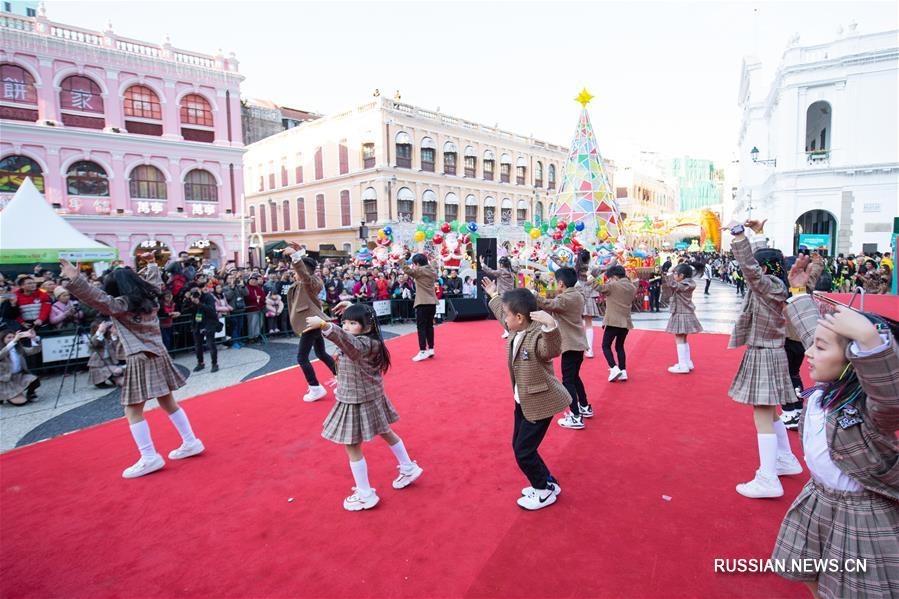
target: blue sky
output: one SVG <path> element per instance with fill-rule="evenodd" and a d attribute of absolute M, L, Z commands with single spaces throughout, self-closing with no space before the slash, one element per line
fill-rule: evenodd
<path fill-rule="evenodd" d="M 584 85 L 596 97 L 589 106 L 602 153 L 611 159 L 631 146 L 722 160 L 731 158 L 741 116 L 736 102 L 742 56 L 754 53 L 773 71 L 792 33 L 799 32 L 802 45 L 834 39 L 837 27 L 856 20 L 860 33 L 899 28 L 896 2 L 423 2 L 346 2 L 48 1 L 49 19 L 101 30 L 110 19 L 117 34 L 157 43 L 168 33 L 174 46 L 199 52 L 234 51 L 241 63 L 244 96 L 268 98 L 281 104 L 332 114 L 366 101 L 375 87 L 391 96 L 398 88 L 407 102 L 561 144 L 567 146 L 575 126 L 579 107 L 572 99 Z"/>

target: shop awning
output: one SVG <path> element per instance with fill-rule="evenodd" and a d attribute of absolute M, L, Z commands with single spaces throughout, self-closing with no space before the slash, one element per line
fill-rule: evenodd
<path fill-rule="evenodd" d="M 267 255 L 271 253 L 275 250 L 280 250 L 288 247 L 288 243 L 282 239 L 277 241 L 269 242 L 265 243 L 264 249 L 264 253 Z"/>

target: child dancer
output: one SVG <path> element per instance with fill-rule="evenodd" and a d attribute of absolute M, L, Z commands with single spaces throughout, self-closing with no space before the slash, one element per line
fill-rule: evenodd
<path fill-rule="evenodd" d="M 129 268 L 116 268 L 105 276 L 104 290 L 93 287 L 74 265 L 61 259 L 62 275 L 70 280 L 68 287 L 71 293 L 81 301 L 113 319 L 127 355 L 121 398 L 132 434 L 141 456 L 138 462 L 123 471 L 123 478 L 136 478 L 161 469 L 165 462 L 155 449 L 148 424 L 144 418 L 143 411 L 145 402 L 154 397 L 169 416 L 182 438 L 182 445 L 168 454 L 174 460 L 198 455 L 204 451 L 204 444 L 194 435 L 186 414 L 173 398 L 172 392 L 185 384 L 185 380 L 174 367 L 162 342 L 157 316 L 158 304 L 162 285 L 158 267 L 149 253 L 141 257 L 149 262 L 139 275 Z"/>
<path fill-rule="evenodd" d="M 610 370 L 608 382 L 627 381 L 625 343 L 629 330 L 633 328 L 631 313 L 636 287 L 627 277 L 625 269 L 621 265 L 614 264 L 606 270 L 606 283 L 595 286 L 597 290 L 606 297 L 606 307 L 603 322 L 604 331 L 602 343 L 602 349 Z M 611 349 L 614 341 L 618 361 L 617 365 Z"/>
<path fill-rule="evenodd" d="M 528 510 L 538 510 L 553 504 L 561 491 L 557 481 L 551 475 L 538 450 L 553 417 L 571 403 L 572 399 L 554 374 L 552 360 L 562 351 L 562 336 L 552 316 L 538 309 L 534 295 L 526 289 L 519 288 L 508 291 L 501 297 L 497 294 L 495 283 L 485 276 L 481 283 L 491 299 L 488 305 L 498 320 L 504 319 L 512 335 L 508 342 L 508 361 L 515 402 L 513 437 L 513 448 L 518 466 L 529 480 L 530 485 L 522 490 L 522 496 L 517 500 L 518 506 Z"/>
<path fill-rule="evenodd" d="M 430 264 L 424 254 L 418 253 L 411 257 L 411 266 L 403 265 L 403 272 L 415 280 L 415 297 L 413 306 L 416 313 L 416 323 L 420 352 L 411 359 L 416 362 L 434 357 L 434 319 L 438 302 L 435 292 L 436 271 Z"/>
<path fill-rule="evenodd" d="M 778 476 L 802 473 L 802 466 L 791 451 L 786 429 L 777 414 L 776 407 L 789 401 L 794 395 L 790 381 L 786 356 L 784 349 L 785 325 L 783 311 L 788 295 L 781 251 L 774 249 L 768 249 L 762 234 L 765 221 L 752 220 L 732 227 L 732 250 L 750 289 L 730 339 L 729 348 L 748 346 L 728 393 L 735 401 L 753 406 L 757 437 L 760 465 L 753 480 L 736 486 L 737 492 L 749 498 L 781 497 L 784 493 Z M 752 245 L 744 233 L 747 227 L 756 233 Z"/>
<path fill-rule="evenodd" d="M 815 597 L 837 598 L 850 597 L 899 597 L 899 447 L 895 438 L 899 423 L 899 352 L 896 342 L 897 324 L 850 310 L 839 306 L 835 314 L 820 317 L 812 296 L 801 292 L 788 300 L 786 314 L 806 346 L 811 378 L 817 384 L 803 394 L 808 400 L 799 431 L 811 477 L 785 515 L 771 558 L 785 561 L 788 570 L 778 573 L 788 579 L 805 582 Z M 852 573 L 843 568 L 816 572 L 792 570 L 793 560 L 830 560 L 842 566 L 847 560 L 865 560 L 866 572 Z M 789 276 L 792 287 L 806 288 L 810 260 L 800 255 Z"/>
<path fill-rule="evenodd" d="M 570 410 L 564 417 L 557 420 L 560 427 L 572 429 L 584 429 L 583 418 L 593 418 L 593 410 L 587 399 L 585 388 L 579 374 L 587 344 L 585 335 L 581 324 L 583 308 L 583 294 L 575 288 L 577 281 L 576 272 L 572 268 L 564 267 L 555 270 L 555 278 L 561 292 L 554 299 L 548 299 L 535 295 L 538 307 L 554 316 L 562 337 L 561 369 L 563 385 L 571 397 Z"/>
<path fill-rule="evenodd" d="M 322 436 L 335 443 L 345 445 L 355 483 L 352 494 L 344 500 L 344 508 L 349 511 L 368 510 L 378 504 L 379 497 L 369 483 L 367 465 L 362 450 L 362 443 L 379 436 L 387 442 L 398 461 L 399 476 L 393 481 L 393 489 L 406 488 L 421 476 L 423 469 L 410 459 L 403 442 L 389 426 L 400 418 L 383 390 L 383 376 L 390 367 L 390 356 L 372 308 L 365 305 L 342 302 L 333 308 L 336 313 L 343 314 L 342 329 L 317 316 L 307 317 L 308 330 L 319 330 L 339 348 L 336 396 L 336 402 L 324 422 Z"/>
<path fill-rule="evenodd" d="M 594 334 L 593 323 L 594 317 L 600 316 L 597 304 L 598 294 L 591 281 L 600 274 L 601 268 L 590 269 L 591 254 L 588 250 L 584 249 L 579 252 L 575 266 L 578 279 L 577 287 L 584 297 L 583 320 L 583 326 L 588 346 L 585 357 L 594 358 L 593 345 Z"/>
<path fill-rule="evenodd" d="M 483 257 L 480 258 L 480 264 L 481 268 L 488 276 L 494 278 L 496 283 L 497 292 L 500 296 L 509 290 L 515 288 L 515 272 L 513 271 L 511 261 L 505 256 L 498 259 L 498 269 L 493 269 L 489 267 Z M 509 333 L 504 321 L 501 321 L 505 330 L 502 336 L 503 340 L 509 337 Z"/>
<path fill-rule="evenodd" d="M 124 371 L 118 364 L 114 354 L 118 338 L 115 334 L 111 320 L 95 320 L 91 328 L 90 339 L 91 354 L 87 365 L 89 369 L 89 382 L 98 387 L 106 387 L 110 382 L 115 386 L 122 386 Z"/>
<path fill-rule="evenodd" d="M 702 332 L 702 327 L 695 314 L 695 307 L 692 301 L 692 296 L 697 286 L 693 278 L 693 268 L 687 264 L 678 264 L 665 278 L 665 284 L 672 289 L 672 295 L 670 300 L 671 312 L 666 331 L 675 335 L 678 360 L 677 364 L 668 368 L 669 373 L 682 374 L 687 374 L 694 368 L 686 335 Z"/>
<path fill-rule="evenodd" d="M 303 397 L 304 402 L 314 402 L 326 396 L 327 392 L 319 382 L 309 359 L 310 352 L 314 350 L 316 357 L 323 362 L 332 373 L 336 374 L 336 366 L 331 356 L 326 352 L 324 340 L 319 330 L 305 330 L 308 317 L 312 316 L 327 319 L 322 309 L 322 304 L 319 295 L 323 287 L 323 282 L 315 273 L 317 265 L 311 257 L 306 256 L 297 243 L 291 243 L 281 253 L 291 259 L 298 280 L 288 290 L 288 299 L 291 327 L 300 338 L 297 359 L 309 387 L 308 391 Z"/>

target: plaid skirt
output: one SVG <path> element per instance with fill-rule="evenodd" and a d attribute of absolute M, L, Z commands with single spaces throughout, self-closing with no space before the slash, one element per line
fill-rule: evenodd
<path fill-rule="evenodd" d="M 747 347 L 735 377 L 728 392 L 729 396 L 737 402 L 752 405 L 781 405 L 795 400 L 795 394 L 790 377 L 786 352 L 783 347 L 775 348 Z"/>
<path fill-rule="evenodd" d="M 586 316 L 597 317 L 601 315 L 597 306 L 597 299 L 599 295 L 597 291 L 589 284 L 578 281 L 575 287 L 584 297 L 584 307 L 582 312 L 582 316 Z"/>
<path fill-rule="evenodd" d="M 700 322 L 693 312 L 687 312 L 683 313 L 672 313 L 667 324 L 666 332 L 681 335 L 699 333 L 703 330 Z"/>
<path fill-rule="evenodd" d="M 389 400 L 386 398 L 355 404 L 336 401 L 330 412 L 323 423 L 322 437 L 335 443 L 344 445 L 355 444 L 370 440 L 379 435 L 388 432 L 391 424 L 399 420 L 399 416 Z"/>
<path fill-rule="evenodd" d="M 150 399 L 161 397 L 184 386 L 186 382 L 184 378 L 175 368 L 171 360 L 167 354 L 157 356 L 150 354 L 141 353 L 127 356 L 120 401 L 121 405 L 130 405 L 142 403 Z"/>
<path fill-rule="evenodd" d="M 94 366 L 89 368 L 89 380 L 90 384 L 95 385 L 101 384 L 107 381 L 114 376 L 113 369 L 114 367 L 108 364 L 104 364 L 100 366 Z"/>
<path fill-rule="evenodd" d="M 12 374 L 9 381 L 0 382 L 0 400 L 5 401 L 12 399 L 24 394 L 28 388 L 34 381 L 38 380 L 36 376 L 24 371 Z"/>
<path fill-rule="evenodd" d="M 839 599 L 854 597 L 872 599 L 899 597 L 899 502 L 865 490 L 858 492 L 842 492 L 831 490 L 811 478 L 791 506 L 782 523 L 771 559 L 785 560 L 785 571 L 777 571 L 781 576 L 796 581 L 817 580 L 820 597 Z M 840 571 L 832 572 L 827 567 L 822 572 L 793 570 L 791 561 L 803 559 L 834 560 Z M 855 565 L 856 560 L 865 560 L 866 570 L 858 572 L 843 566 L 849 560 Z"/>

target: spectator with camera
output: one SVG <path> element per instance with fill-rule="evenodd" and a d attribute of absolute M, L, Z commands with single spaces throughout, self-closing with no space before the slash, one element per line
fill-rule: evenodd
<path fill-rule="evenodd" d="M 41 347 L 33 329 L 26 331 L 15 332 L 8 329 L 0 331 L 0 402 L 7 402 L 15 406 L 22 406 L 36 398 L 36 390 L 40 385 L 39 379 L 28 371 L 25 356 L 33 355 L 41 352 Z"/>
<path fill-rule="evenodd" d="M 204 351 L 204 344 L 208 345 L 208 347 L 212 362 L 211 373 L 215 373 L 219 370 L 217 358 L 217 346 L 215 340 L 215 333 L 221 330 L 215 306 L 215 301 L 211 294 L 205 293 L 199 287 L 190 291 L 188 297 L 190 304 L 189 313 L 192 317 L 197 364 L 193 370 L 199 372 L 205 368 Z"/>

